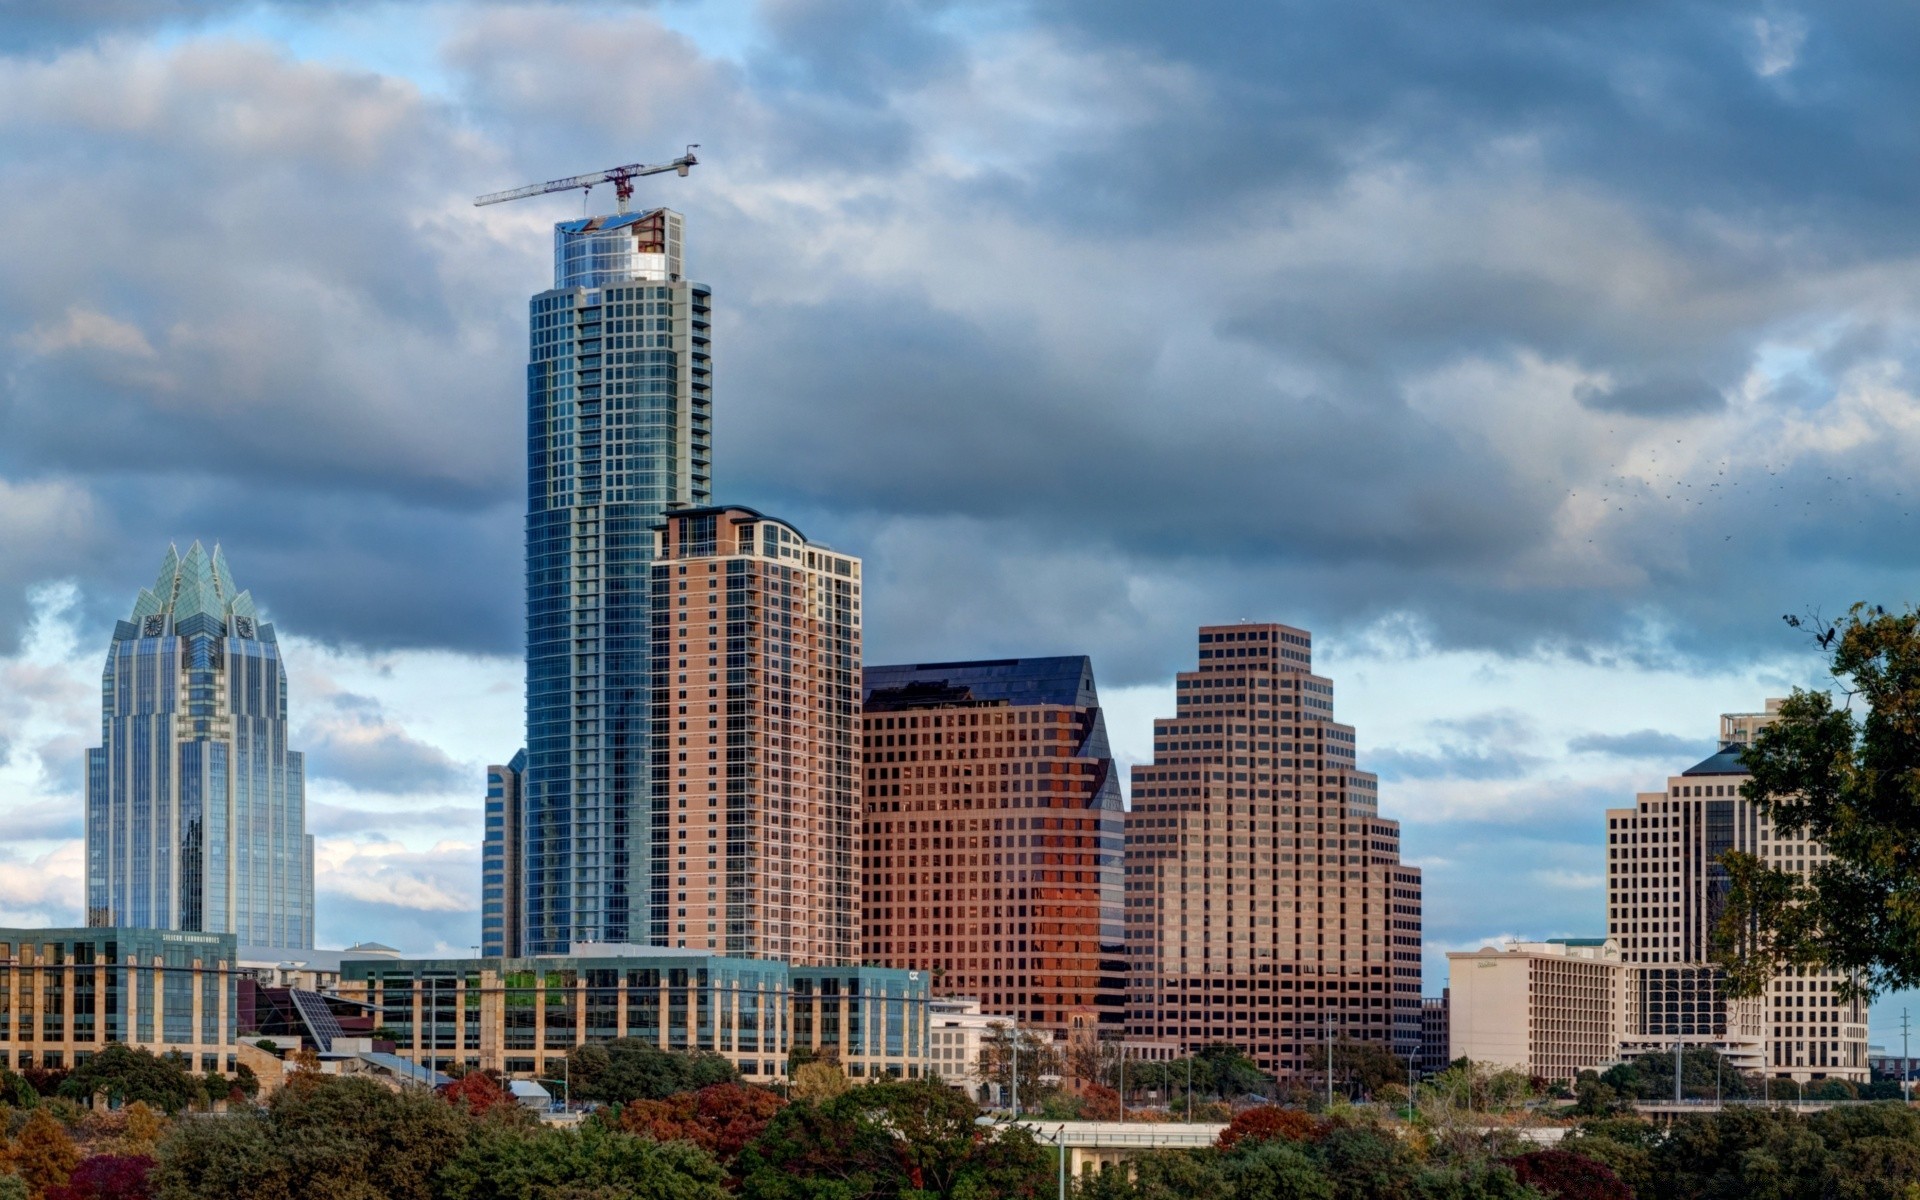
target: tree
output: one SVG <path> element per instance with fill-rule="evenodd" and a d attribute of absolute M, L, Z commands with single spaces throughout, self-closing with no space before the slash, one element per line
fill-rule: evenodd
<path fill-rule="evenodd" d="M 124 1125 L 118 1140 L 119 1153 L 128 1157 L 151 1157 L 159 1140 L 165 1131 L 166 1123 L 159 1113 L 143 1101 L 136 1100 L 124 1109 Z"/>
<path fill-rule="evenodd" d="M 488 1073 L 476 1070 L 466 1073 L 452 1083 L 439 1089 L 439 1095 L 448 1102 L 463 1108 L 473 1116 L 481 1116 L 498 1107 L 515 1105 L 516 1101 L 498 1079 Z"/>
<path fill-rule="evenodd" d="M 1333 1047 L 1333 1063 L 1336 1079 L 1344 1079 L 1357 1095 L 1372 1095 L 1385 1086 L 1404 1082 L 1408 1076 L 1406 1062 L 1393 1054 L 1390 1048 L 1378 1042 L 1359 1041 L 1343 1037 Z"/>
<path fill-rule="evenodd" d="M 726 1200 L 721 1169 L 706 1152 L 686 1142 L 660 1143 L 589 1122 L 576 1131 L 488 1122 L 480 1124 L 468 1145 L 440 1172 L 439 1200 L 584 1200 L 589 1197 L 625 1200 Z"/>
<path fill-rule="evenodd" d="M 1779 718 L 1760 732 L 1741 758 L 1752 778 L 1741 790 L 1781 832 L 1807 835 L 1824 845 L 1828 857 L 1803 879 L 1746 854 L 1731 852 L 1722 858 L 1732 886 L 1715 934 L 1715 953 L 1727 970 L 1730 995 L 1759 996 L 1784 967 L 1800 967 L 1844 973 L 1843 1000 L 1920 985 L 1920 609 L 1896 613 L 1858 603 L 1839 622 L 1815 631 L 1846 701 L 1838 706 L 1829 694 L 1796 689 L 1782 705 Z M 1806 621 L 1789 617 L 1789 624 L 1806 629 Z"/>
<path fill-rule="evenodd" d="M 152 1175 L 155 1163 L 151 1157 L 144 1155 L 103 1154 L 85 1158 L 74 1168 L 66 1184 L 49 1189 L 44 1200 L 149 1200 L 156 1195 Z"/>
<path fill-rule="evenodd" d="M 65 1183 L 82 1156 L 69 1133 L 45 1106 L 36 1106 L 16 1136 L 9 1154 L 10 1166 L 29 1186 L 36 1195 Z"/>
<path fill-rule="evenodd" d="M 147 1050 L 116 1043 L 107 1046 L 73 1069 L 61 1085 L 59 1094 L 83 1102 L 103 1093 L 114 1104 L 142 1101 L 171 1115 L 206 1097 L 203 1082 L 191 1074 L 175 1059 L 155 1056 Z"/>
<path fill-rule="evenodd" d="M 1053 1194 L 1053 1160 L 1023 1127 L 986 1128 L 976 1124 L 978 1108 L 951 1087 L 925 1080 L 883 1082 L 856 1088 L 821 1105 L 795 1103 L 780 1111 L 763 1135 L 742 1153 L 735 1167 L 742 1177 L 741 1194 L 749 1200 L 844 1200 L 848 1197 L 890 1197 L 911 1195 L 921 1200 L 999 1197 L 1036 1199 Z"/>
<path fill-rule="evenodd" d="M 1341 1200 L 1410 1200 L 1415 1185 L 1416 1165 L 1404 1144 L 1393 1134 L 1365 1127 L 1346 1127 L 1332 1129 L 1320 1143 L 1320 1156 Z"/>
<path fill-rule="evenodd" d="M 686 1140 L 713 1155 L 724 1166 L 733 1162 L 741 1150 L 759 1137 L 787 1102 L 767 1089 L 737 1084 L 716 1084 L 691 1093 L 683 1093 L 664 1100 L 639 1100 L 621 1107 L 618 1126 L 627 1132 L 662 1141 Z"/>
<path fill-rule="evenodd" d="M 1302 1142 L 1316 1141 L 1329 1130 L 1328 1122 L 1298 1110 L 1269 1105 L 1244 1110 L 1234 1116 L 1219 1136 L 1217 1144 L 1222 1151 L 1231 1150 L 1242 1143 L 1275 1140 Z"/>
<path fill-rule="evenodd" d="M 1023 1107 L 1040 1105 L 1049 1086 L 1048 1078 L 1058 1078 L 1062 1070 L 1060 1058 L 1049 1039 L 1032 1030 L 1020 1030 L 1016 1039 L 1009 1023 L 993 1022 L 981 1042 L 976 1071 L 980 1078 L 997 1086 L 1011 1104 L 1015 1072 L 1018 1076 L 1018 1093 Z"/>
<path fill-rule="evenodd" d="M 247 1110 L 221 1118 L 180 1118 L 158 1147 L 156 1177 L 163 1200 L 210 1196 L 252 1200 L 298 1194 L 305 1200 L 360 1200 L 377 1196 L 397 1200 L 434 1200 L 436 1175 L 467 1143 L 473 1120 L 463 1111 L 419 1089 L 395 1093 L 371 1079 L 305 1073 L 276 1093 L 264 1111 Z"/>
<path fill-rule="evenodd" d="M 801 1064 L 791 1077 L 792 1081 L 791 1090 L 795 1098 L 813 1102 L 822 1102 L 844 1093 L 852 1086 L 844 1072 L 835 1064 L 823 1061 L 808 1061 Z"/>
<path fill-rule="evenodd" d="M 1273 1082 L 1241 1048 L 1225 1042 L 1215 1042 L 1201 1049 L 1195 1056 L 1196 1088 L 1200 1087 L 1200 1078 L 1204 1073 L 1208 1092 L 1222 1100 L 1235 1100 L 1247 1094 L 1268 1094 Z"/>
<path fill-rule="evenodd" d="M 1248 1144 L 1238 1153 L 1230 1155 L 1223 1161 L 1224 1172 L 1235 1200 L 1334 1200 L 1337 1186 L 1320 1161 L 1299 1145 L 1285 1140 L 1268 1140 Z"/>
<path fill-rule="evenodd" d="M 725 1058 L 706 1052 L 687 1053 L 666 1051 L 639 1039 L 627 1038 L 576 1047 L 569 1051 L 567 1073 L 571 1098 L 623 1104 L 642 1099 L 656 1100 L 719 1083 L 739 1082 L 739 1071 Z"/>
<path fill-rule="evenodd" d="M 1555 1200 L 1634 1200 L 1633 1194 L 1613 1169 L 1600 1160 L 1559 1149 L 1544 1149 L 1530 1152 L 1505 1160 L 1519 1182 Z"/>
<path fill-rule="evenodd" d="M 1106 1167 L 1096 1174 L 1080 1180 L 1074 1192 L 1076 1200 L 1192 1200 L 1196 1197 L 1219 1197 L 1231 1194 L 1224 1169 L 1224 1158 L 1214 1151 L 1160 1150 L 1134 1156 L 1124 1165 Z"/>
<path fill-rule="evenodd" d="M 0 1172 L 0 1200 L 32 1200 L 31 1189 L 24 1179 L 16 1174 Z"/>

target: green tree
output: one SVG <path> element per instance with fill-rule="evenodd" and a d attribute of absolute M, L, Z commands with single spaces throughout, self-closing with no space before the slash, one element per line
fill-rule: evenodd
<path fill-rule="evenodd" d="M 659 1100 L 717 1084 L 740 1082 L 738 1069 L 717 1054 L 671 1052 L 637 1039 L 627 1038 L 574 1047 L 568 1054 L 567 1077 L 571 1098 L 619 1105 L 636 1100 Z"/>
<path fill-rule="evenodd" d="M 1198 1090 L 1200 1069 L 1204 1068 L 1209 1094 L 1224 1100 L 1235 1100 L 1247 1094 L 1269 1095 L 1273 1082 L 1241 1048 L 1225 1042 L 1214 1042 L 1195 1053 L 1196 1085 Z"/>
<path fill-rule="evenodd" d="M 1857 604 L 1838 623 L 1815 631 L 1846 701 L 1797 688 L 1782 705 L 1779 720 L 1762 729 L 1741 760 L 1753 777 L 1741 792 L 1768 816 L 1777 830 L 1822 842 L 1829 857 L 1802 878 L 1746 854 L 1730 853 L 1722 859 L 1732 881 L 1728 902 L 1715 931 L 1716 954 L 1726 967 L 1732 995 L 1758 996 L 1783 968 L 1798 966 L 1846 973 L 1842 999 L 1920 985 L 1920 609 L 1897 613 Z"/>
<path fill-rule="evenodd" d="M 1319 1153 L 1340 1200 L 1406 1200 L 1414 1195 L 1416 1164 L 1402 1141 L 1391 1133 L 1364 1127 L 1335 1128 L 1319 1142 Z"/>
<path fill-rule="evenodd" d="M 1105 1168 L 1096 1174 L 1083 1177 L 1076 1182 L 1073 1194 L 1078 1200 L 1191 1200 L 1198 1197 L 1219 1197 L 1229 1195 L 1223 1155 L 1211 1149 L 1202 1151 L 1166 1150 L 1145 1153 L 1131 1159 L 1123 1166 Z"/>
<path fill-rule="evenodd" d="M 0 1200 L 31 1200 L 32 1192 L 29 1184 L 19 1175 L 0 1171 Z"/>
<path fill-rule="evenodd" d="M 1016 1039 L 1012 1026 L 1004 1022 L 993 1022 L 982 1040 L 975 1071 L 980 1078 L 998 1087 L 1010 1104 L 1012 1097 L 1014 1074 L 1018 1073 L 1018 1095 L 1022 1110 L 1040 1107 L 1053 1086 L 1046 1080 L 1059 1078 L 1063 1068 L 1061 1055 L 1054 1050 L 1051 1038 L 1030 1030 L 1021 1030 Z"/>
<path fill-rule="evenodd" d="M 1385 1086 L 1405 1083 L 1408 1077 L 1406 1061 L 1394 1055 L 1388 1046 L 1378 1042 L 1361 1041 L 1343 1037 L 1334 1046 L 1332 1055 L 1335 1079 L 1344 1083 L 1353 1097 L 1371 1096 Z"/>
<path fill-rule="evenodd" d="M 370 1079 L 304 1074 L 275 1094 L 267 1108 L 219 1118 L 182 1118 L 158 1144 L 156 1180 L 162 1200 L 218 1195 L 250 1200 L 296 1195 L 311 1200 L 433 1200 L 435 1175 L 466 1146 L 472 1121 L 464 1112 L 421 1090 L 395 1092 Z"/>
<path fill-rule="evenodd" d="M 204 1083 L 172 1058 L 155 1056 L 147 1050 L 112 1043 L 75 1067 L 60 1086 L 60 1095 L 83 1102 L 103 1093 L 115 1105 L 141 1101 L 172 1115 L 206 1098 Z"/>
<path fill-rule="evenodd" d="M 1021 1127 L 983 1127 L 976 1123 L 978 1108 L 956 1091 L 933 1081 L 894 1081 L 859 1087 L 820 1105 L 798 1102 L 781 1111 L 761 1137 L 743 1152 L 735 1166 L 742 1178 L 741 1194 L 752 1200 L 836 1200 L 848 1197 L 914 1197 L 918 1200 L 981 1200 L 1046 1196 L 1054 1190 L 1053 1158 Z"/>
<path fill-rule="evenodd" d="M 1335 1200 L 1336 1186 L 1319 1160 L 1298 1144 L 1283 1140 L 1266 1140 L 1249 1143 L 1245 1148 L 1224 1157 L 1223 1172 L 1235 1200 Z"/>
<path fill-rule="evenodd" d="M 724 1200 L 723 1173 L 710 1154 L 685 1141 L 657 1142 L 589 1122 L 576 1131 L 484 1121 L 466 1147 L 440 1173 L 439 1200 L 583 1200 L 588 1197 L 612 1200 Z"/>

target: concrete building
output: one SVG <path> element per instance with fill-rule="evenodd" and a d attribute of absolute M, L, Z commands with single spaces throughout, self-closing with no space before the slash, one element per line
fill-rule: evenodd
<path fill-rule="evenodd" d="M 930 1070 L 944 1082 L 962 1091 L 977 1101 L 985 1100 L 987 1080 L 979 1070 L 981 1050 L 995 1024 L 1005 1025 L 1002 1018 L 986 1013 L 977 997 L 935 997 L 930 1004 Z"/>
<path fill-rule="evenodd" d="M 1625 1028 L 1629 976 L 1617 944 L 1609 939 L 1558 939 L 1539 942 L 1514 942 L 1448 954 L 1448 1054 L 1553 1080 L 1573 1080 L 1582 1070 L 1603 1070 L 1618 1060 Z"/>
<path fill-rule="evenodd" d="M 977 996 L 982 1010 L 1063 1036 L 1089 1016 L 1101 1033 L 1118 1037 L 1124 1028 L 1126 993 L 1122 857 L 1124 846 L 1122 799 L 1089 659 L 1076 656 L 868 667 L 865 672 L 864 919 L 863 955 L 868 961 L 931 972 L 941 994 Z"/>
<path fill-rule="evenodd" d="M 652 944 L 785 960 L 800 966 L 838 966 L 859 961 L 859 762 L 861 627 L 861 561 L 808 542 L 794 527 L 748 508 L 676 509 L 659 530 L 652 571 L 652 769 L 649 866 Z"/>
<path fill-rule="evenodd" d="M 1398 824 L 1379 815 L 1376 778 L 1356 768 L 1354 729 L 1334 721 L 1332 681 L 1312 673 L 1310 634 L 1285 625 L 1248 623 L 1201 628 L 1198 669 L 1177 676 L 1177 716 L 1154 722 L 1154 762 L 1133 768 L 1131 808 L 1126 818 L 1126 921 L 1130 977 L 1129 1035 L 1174 1038 L 1191 1050 L 1219 1040 L 1243 1047 L 1263 1068 L 1286 1076 L 1317 1071 L 1316 1051 L 1329 1035 L 1386 1043 L 1404 1057 L 1416 1053 L 1420 1044 L 1421 873 L 1400 862 Z"/>
<path fill-rule="evenodd" d="M 532 297 L 527 381 L 528 493 L 525 535 L 527 726 L 520 855 L 523 948 L 528 953 L 563 953 L 576 941 L 647 941 L 659 915 L 652 911 L 651 674 L 651 567 L 656 528 L 670 506 L 708 503 L 711 493 L 710 289 L 686 278 L 682 215 L 661 208 L 562 222 L 555 227 L 553 287 Z"/>
<path fill-rule="evenodd" d="M 1730 849 L 1753 854 L 1771 865 L 1804 876 L 1826 858 L 1823 846 L 1809 838 L 1783 836 L 1740 792 L 1749 778 L 1740 756 L 1759 730 L 1777 718 L 1780 701 L 1769 699 L 1763 712 L 1726 714 L 1720 718 L 1720 751 L 1668 780 L 1665 790 L 1639 794 L 1633 808 L 1608 810 L 1608 921 L 1636 980 L 1628 1000 L 1628 1050 L 1669 1049 L 1677 1042 L 1717 1047 L 1742 1069 L 1804 1080 L 1838 1078 L 1860 1083 L 1868 1080 L 1867 1011 L 1863 1001 L 1842 1002 L 1837 994 L 1846 977 L 1838 973 L 1792 970 L 1774 980 L 1762 998 L 1735 1001 L 1724 995 L 1722 972 L 1711 963 L 1710 941 L 1731 883 L 1718 860 Z"/>
<path fill-rule="evenodd" d="M 482 862 L 482 919 L 480 953 L 487 956 L 517 956 L 523 952 L 524 875 L 521 869 L 526 754 L 523 749 L 506 764 L 487 766 Z"/>
<path fill-rule="evenodd" d="M 234 935 L 100 926 L 95 928 L 0 928 L 0 1069 L 70 1069 L 115 1042 L 161 1055 L 177 1055 L 192 1071 L 232 1073 L 236 1060 L 236 949 Z"/>
<path fill-rule="evenodd" d="M 88 925 L 234 934 L 246 944 L 298 948 L 313 944 L 312 840 L 305 832 L 303 757 L 288 747 L 288 684 L 272 624 L 261 622 L 250 593 L 237 589 L 218 546 L 209 556 L 196 541 L 183 559 L 171 546 L 153 588 L 141 591 L 127 620 L 117 621 L 102 678 L 102 746 L 88 751 L 86 787 L 86 884 Z"/>
<path fill-rule="evenodd" d="M 573 955 L 509 959 L 359 960 L 344 963 L 340 996 L 372 1006 L 382 1028 L 395 1034 L 398 1056 L 436 1070 L 458 1065 L 521 1077 L 562 1078 L 571 1046 L 634 1037 L 670 1051 L 709 1051 L 731 1060 L 750 1083 L 785 1080 L 788 1055 L 801 1045 L 835 1061 L 855 1080 L 922 1077 L 928 1069 L 930 988 L 924 975 L 873 967 L 791 967 L 780 961 L 724 957 L 700 951 L 629 945 L 582 944 Z"/>

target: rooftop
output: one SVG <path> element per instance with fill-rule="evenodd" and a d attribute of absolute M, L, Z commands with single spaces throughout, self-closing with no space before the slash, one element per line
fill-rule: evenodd
<path fill-rule="evenodd" d="M 867 666 L 864 673 L 866 711 L 896 711 L 913 708 L 996 702 L 1018 705 L 1098 706 L 1098 701 L 1090 659 L 1085 655 Z"/>

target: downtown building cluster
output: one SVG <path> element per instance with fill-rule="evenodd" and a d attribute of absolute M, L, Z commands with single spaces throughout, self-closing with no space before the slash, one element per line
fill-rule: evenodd
<path fill-rule="evenodd" d="M 1408 1054 L 1418 1045 L 1420 875 L 1399 862 L 1397 825 L 1378 816 L 1375 780 L 1354 768 L 1352 729 L 1333 721 L 1331 681 L 1313 675 L 1306 631 L 1252 623 L 1201 630 L 1198 670 L 1181 676 L 1178 712 L 1157 730 L 1155 764 L 1135 769 L 1133 812 L 1126 809 L 1089 658 L 1082 656 L 867 666 L 862 660 L 862 561 L 809 540 L 789 521 L 717 500 L 713 485 L 711 291 L 685 276 L 684 218 L 663 209 L 558 224 L 553 288 L 533 297 L 528 385 L 527 746 L 488 773 L 481 952 L 486 959 L 589 953 L 606 944 L 874 972 L 869 988 L 901 975 L 928 997 L 975 999 L 982 1014 L 1061 1038 L 1104 1038 L 1159 1058 L 1225 1040 L 1282 1074 L 1307 1068 L 1310 1048 L 1332 1036 L 1376 1039 Z"/>
<path fill-rule="evenodd" d="M 86 930 L 0 930 L 0 1067 L 61 1067 L 115 1040 L 183 1053 L 210 1069 L 232 1069 L 244 1034 L 268 1028 L 337 1055 L 377 1026 L 393 1037 L 399 1059 L 425 1071 L 453 1064 L 552 1078 L 570 1047 L 621 1036 L 728 1056 L 749 1079 L 782 1079 L 796 1050 L 833 1056 L 856 1078 L 955 1074 L 996 1020 L 1062 1040 L 1099 1039 L 1157 1061 L 1228 1042 L 1280 1077 L 1314 1077 L 1334 1040 L 1373 1041 L 1437 1067 L 1447 1031 L 1463 1054 L 1492 982 L 1447 1007 L 1420 998 L 1423 885 L 1335 707 L 1306 630 L 1271 622 L 1205 626 L 1125 801 L 1090 658 L 1079 655 L 867 666 L 862 649 L 863 563 L 774 516 L 715 499 L 711 290 L 686 276 L 684 218 L 660 208 L 558 224 L 552 287 L 532 297 L 527 378 L 526 744 L 486 773 L 480 941 L 474 958 L 405 959 L 381 946 L 313 951 L 313 869 L 300 754 L 286 745 L 288 689 L 273 636 L 216 551 L 174 554 L 115 631 L 104 677 L 102 746 L 88 754 Z M 1760 847 L 1771 861 L 1812 861 L 1818 849 L 1770 837 L 1726 773 L 1696 769 L 1609 819 L 1610 939 L 1483 951 L 1501 963 L 1524 961 L 1521 1011 L 1497 1020 L 1552 1070 L 1680 1036 L 1723 1046 L 1754 1067 L 1848 1071 L 1865 1049 L 1862 1013 L 1833 1004 L 1830 978 L 1782 979 L 1765 1006 L 1725 1001 L 1700 939 L 1715 902 L 1714 846 Z"/>
<path fill-rule="evenodd" d="M 1450 955 L 1448 1053 L 1561 1080 L 1641 1053 L 1710 1047 L 1738 1070 L 1771 1078 L 1867 1082 L 1870 1072 L 1866 1002 L 1841 998 L 1845 974 L 1800 968 L 1784 970 L 1756 998 L 1727 996 L 1722 971 L 1712 960 L 1712 938 L 1732 886 L 1721 859 L 1729 850 L 1744 853 L 1804 879 L 1826 856 L 1818 841 L 1777 831 L 1768 816 L 1741 793 L 1750 778 L 1741 756 L 1763 727 L 1777 719 L 1780 701 L 1768 699 L 1763 712 L 1722 714 L 1717 752 L 1668 779 L 1662 790 L 1638 794 L 1632 807 L 1607 810 L 1606 936 L 1487 947 Z"/>

